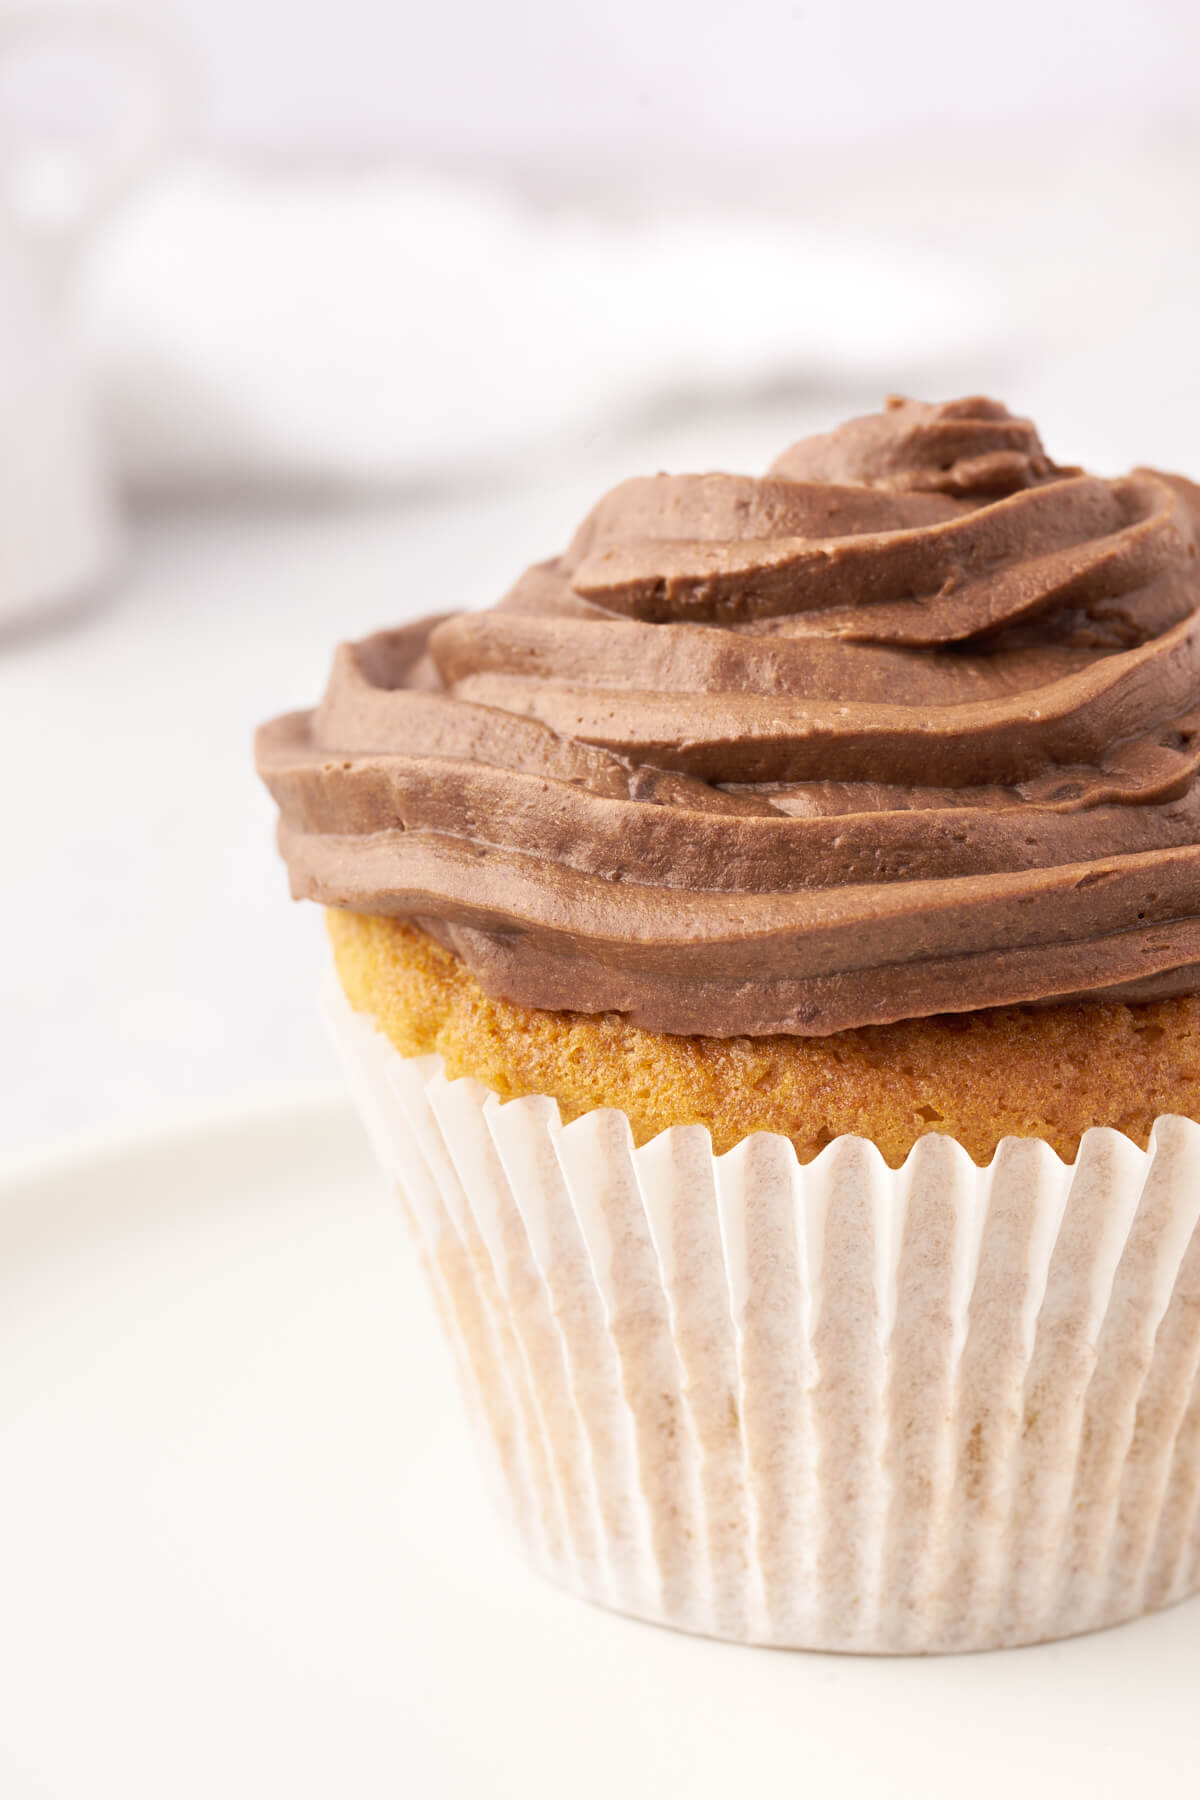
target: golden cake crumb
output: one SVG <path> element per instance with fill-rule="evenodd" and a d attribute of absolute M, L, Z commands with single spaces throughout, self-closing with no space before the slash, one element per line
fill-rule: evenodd
<path fill-rule="evenodd" d="M 412 925 L 391 918 L 328 910 L 327 919 L 341 981 L 353 1007 L 371 1015 L 402 1055 L 440 1053 L 450 1077 L 472 1076 L 506 1099 L 541 1093 L 556 1098 L 565 1122 L 597 1107 L 614 1106 L 627 1113 L 638 1144 L 675 1124 L 704 1124 L 719 1154 L 757 1130 L 784 1134 L 805 1162 L 841 1133 L 859 1133 L 875 1142 L 891 1167 L 899 1166 L 917 1138 L 931 1131 L 950 1133 L 983 1165 L 1005 1135 L 1043 1137 L 1064 1159 L 1073 1159 L 1082 1132 L 1094 1124 L 1115 1127 L 1144 1148 L 1155 1116 L 1168 1112 L 1200 1117 L 1200 995 L 1147 1003 L 1008 1007 L 853 1029 L 822 1038 L 674 1036 L 642 1029 L 618 1014 L 587 1015 L 527 1008 L 487 995 L 460 961 Z"/>

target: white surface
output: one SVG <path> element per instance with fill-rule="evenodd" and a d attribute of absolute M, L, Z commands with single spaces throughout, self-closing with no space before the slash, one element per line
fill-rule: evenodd
<path fill-rule="evenodd" d="M 29 1165 L 0 1182 L 0 1789 L 7 1800 L 357 1800 L 648 1796 L 810 1793 L 824 1800 L 940 1800 L 1188 1794 L 1194 1782 L 1194 1688 L 1200 1609 L 1195 1603 L 1115 1632 L 1042 1650 L 942 1661 L 864 1661 L 738 1649 L 671 1634 L 594 1610 L 529 1578 L 493 1532 L 458 1422 L 456 1398 L 398 1219 L 343 1103 L 317 1096 Z"/>

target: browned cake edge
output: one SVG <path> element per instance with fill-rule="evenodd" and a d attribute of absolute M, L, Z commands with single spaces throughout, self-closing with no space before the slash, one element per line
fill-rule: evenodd
<path fill-rule="evenodd" d="M 472 1076 L 506 1099 L 541 1093 L 555 1098 L 565 1121 L 605 1105 L 625 1111 L 639 1144 L 675 1124 L 704 1124 L 720 1154 L 754 1131 L 782 1133 L 806 1162 L 839 1134 L 858 1133 L 877 1144 L 889 1166 L 899 1166 L 918 1137 L 933 1130 L 951 1134 L 983 1165 L 1004 1136 L 1037 1136 L 1070 1161 L 1085 1129 L 1097 1125 L 1114 1126 L 1144 1148 L 1154 1119 L 1165 1112 L 1200 1117 L 1200 995 L 1145 1003 L 1010 1007 L 861 1028 L 821 1038 L 675 1036 L 642 1029 L 618 1014 L 587 1015 L 522 1007 L 486 994 L 458 959 L 405 921 L 330 909 L 326 916 L 340 979 L 353 1008 L 370 1015 L 402 1055 L 441 1054 L 449 1077 Z"/>

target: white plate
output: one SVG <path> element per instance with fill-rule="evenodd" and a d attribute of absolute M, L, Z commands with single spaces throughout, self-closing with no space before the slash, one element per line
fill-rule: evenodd
<path fill-rule="evenodd" d="M 884 1797 L 888 1800 L 1195 1793 L 1195 1673 L 1200 1664 L 1200 1602 L 1087 1641 L 985 1657 L 892 1663 L 745 1650 L 671 1634 L 590 1609 L 527 1576 L 489 1521 L 462 1430 L 449 1370 L 402 1231 L 345 1104 L 325 1096 L 205 1119 L 7 1169 L 0 1184 L 0 1795 L 10 1800 L 362 1800 L 466 1796 L 630 1800 L 631 1795 Z"/>

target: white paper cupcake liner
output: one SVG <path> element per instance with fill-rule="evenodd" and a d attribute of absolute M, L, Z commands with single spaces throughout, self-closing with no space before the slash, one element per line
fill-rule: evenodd
<path fill-rule="evenodd" d="M 1029 1643 L 1103 1627 L 1186 1597 L 1200 1586 L 1200 1124 L 1161 1117 L 1145 1153 L 1113 1129 L 1089 1130 L 1072 1166 L 1038 1140 L 1006 1139 L 984 1170 L 950 1137 L 925 1136 L 896 1172 L 866 1140 L 843 1136 L 803 1166 L 786 1138 L 759 1133 L 718 1157 L 702 1127 L 676 1127 L 636 1150 L 624 1114 L 604 1108 L 565 1126 L 549 1097 L 502 1102 L 477 1081 L 445 1079 L 440 1057 L 406 1059 L 333 987 L 325 1006 L 377 1154 L 401 1193 L 496 1489 L 530 1560 L 545 1574 L 599 1603 L 682 1629 L 758 1644 L 881 1653 L 967 1650 Z"/>

